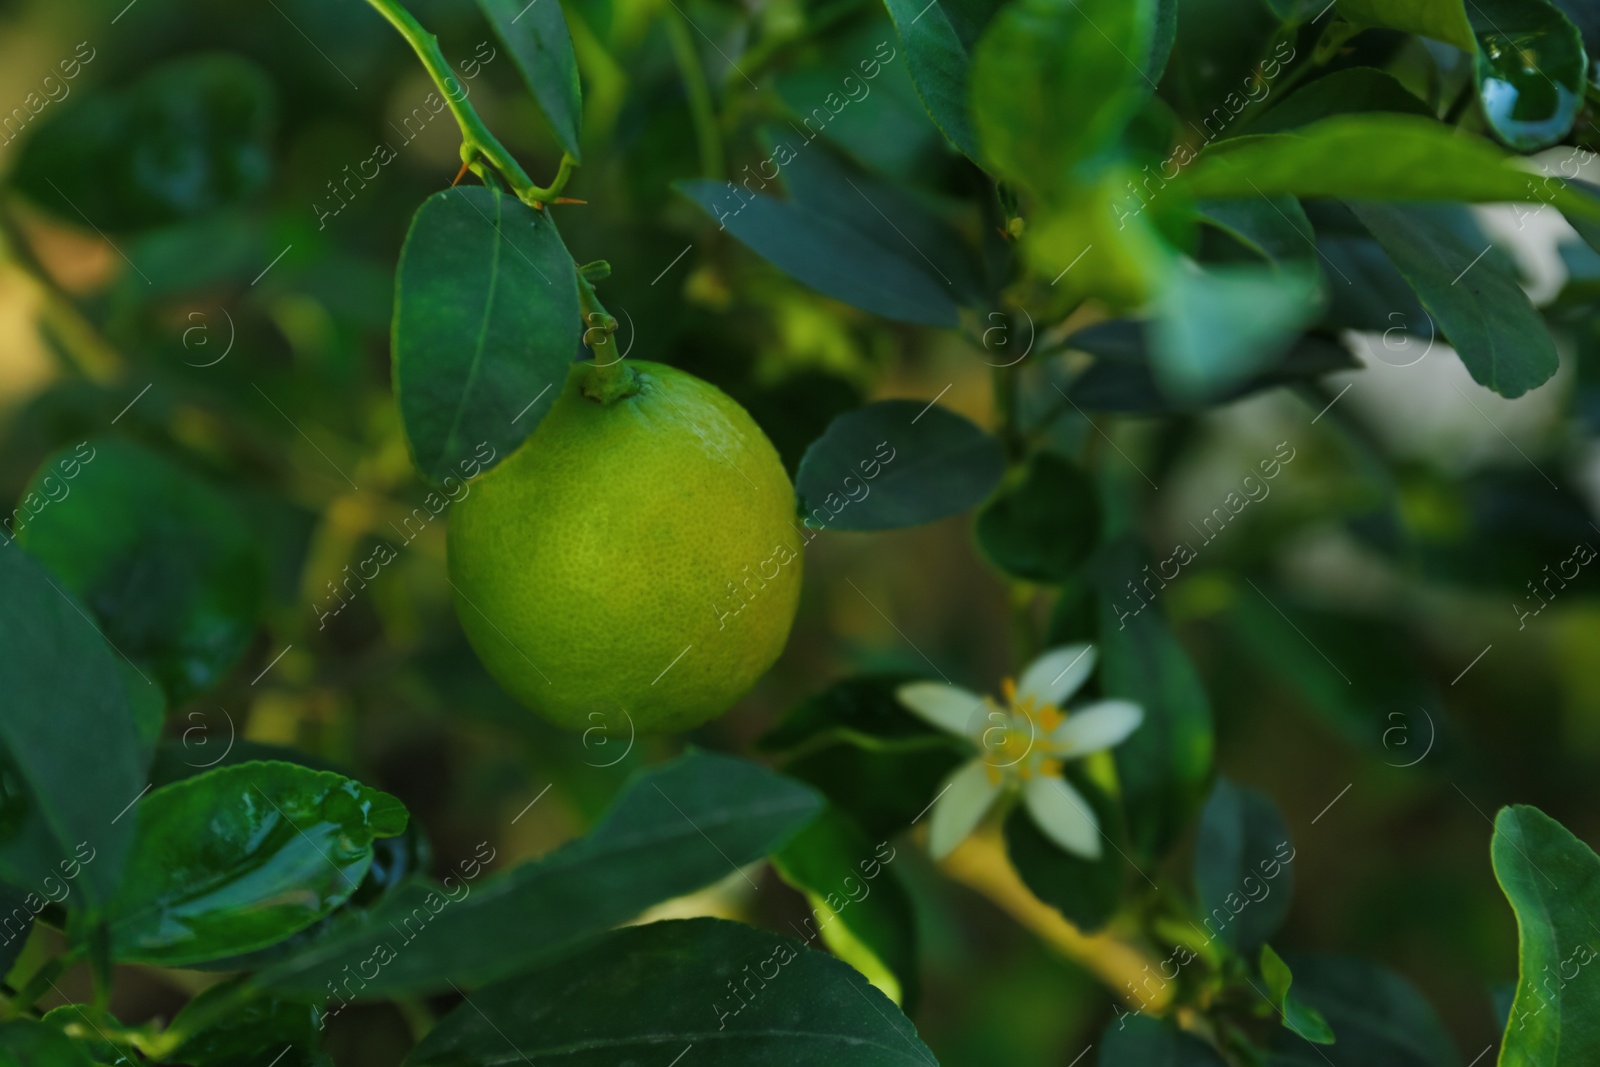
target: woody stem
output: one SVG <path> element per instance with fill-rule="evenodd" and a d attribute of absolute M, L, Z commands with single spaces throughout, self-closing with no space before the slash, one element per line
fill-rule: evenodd
<path fill-rule="evenodd" d="M 577 162 L 569 153 L 564 153 L 555 178 L 549 187 L 537 186 L 511 154 L 490 131 L 467 99 L 461 83 L 452 72 L 439 46 L 436 36 L 429 32 L 396 0 L 368 0 L 369 4 L 387 19 L 409 43 L 446 101 L 462 133 L 461 159 L 470 166 L 484 160 L 505 179 L 519 199 L 531 206 L 539 207 L 556 199 L 564 188 Z"/>

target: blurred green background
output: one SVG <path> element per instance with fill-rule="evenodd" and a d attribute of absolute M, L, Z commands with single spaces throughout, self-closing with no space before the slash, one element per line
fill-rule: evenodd
<path fill-rule="evenodd" d="M 393 269 L 411 212 L 456 175 L 459 135 L 449 116 L 427 111 L 430 83 L 401 40 L 359 0 L 253 0 L 225 5 L 148 0 L 11 0 L 0 5 L 0 166 L 5 245 L 0 265 L 0 494 L 10 507 L 52 451 L 109 435 L 140 442 L 206 476 L 229 493 L 265 576 L 265 625 L 221 688 L 168 714 L 168 735 L 207 760 L 233 743 L 295 745 L 401 797 L 425 830 L 441 869 L 491 840 L 502 866 L 541 852 L 585 827 L 628 773 L 684 743 L 558 733 L 521 710 L 484 674 L 459 631 L 444 574 L 444 522 L 431 524 L 344 611 L 321 620 L 333 583 L 421 503 L 389 387 L 388 333 Z M 1490 817 L 1503 802 L 1534 803 L 1590 842 L 1598 839 L 1600 571 L 1582 570 L 1539 613 L 1531 590 L 1585 541 L 1596 545 L 1593 389 L 1574 368 L 1514 403 L 1477 388 L 1445 348 L 1389 350 L 1375 333 L 1350 340 L 1366 369 L 1328 380 L 1320 393 L 1273 392 L 1199 415 L 1057 424 L 1064 448 L 1092 447 L 1099 472 L 1142 493 L 1141 525 L 1156 559 L 1184 540 L 1200 550 L 1161 601 L 1203 673 L 1217 721 L 1219 771 L 1275 797 L 1298 845 L 1295 904 L 1280 948 L 1368 955 L 1410 976 L 1438 1006 L 1468 1060 L 1497 1036 L 1490 989 L 1515 979 L 1515 924 L 1489 869 Z M 789 284 L 669 189 L 679 177 L 740 175 L 764 155 L 760 127 L 800 114 L 895 32 L 880 6 L 865 0 L 567 0 L 586 96 L 584 161 L 558 219 L 574 256 L 613 264 L 601 291 L 629 356 L 674 363 L 714 382 L 748 407 L 792 467 L 833 416 L 867 398 L 928 397 L 987 423 L 992 351 L 959 336 L 892 326 Z M 982 692 L 1014 669 L 1006 585 L 976 552 L 965 517 L 883 535 L 823 533 L 810 548 L 800 617 L 783 659 L 739 707 L 686 740 L 745 752 L 786 710 L 839 678 L 868 669 L 944 674 Z M 1068 1064 L 1095 1037 L 1113 1003 L 1092 977 L 904 848 L 924 953 L 924 1000 L 912 1018 L 943 1064 Z M 943 148 L 898 55 L 828 129 L 828 149 L 945 198 L 971 192 L 979 175 Z M 561 157 L 504 50 L 468 0 L 416 0 L 410 8 L 438 36 L 482 116 L 540 182 Z M 397 1008 L 348 1011 L 334 1022 L 330 1047 L 340 1065 L 396 1063 L 410 1040 Z M 737 878 L 672 910 L 735 915 L 782 930 L 805 906 L 768 872 L 757 897 Z M 1295 451 L 1269 492 L 1202 548 L 1196 528 L 1280 442 Z M 175 1010 L 183 973 L 120 974 L 114 1013 L 128 1023 Z M 1551 227 L 1515 228 L 1493 227 L 1552 297 L 1564 280 Z M 1203 46 L 1209 20 L 1183 21 L 1173 84 L 1194 98 L 1234 79 L 1182 58 Z M 1557 306 L 1572 363 L 1593 318 L 1578 274 Z M 722 115 L 719 144 L 709 144 L 690 117 L 697 70 Z M 1257 3 L 1187 4 L 1248 33 Z M 1032 359 L 1023 379 L 1043 398 L 1052 367 Z M 953 210 L 975 240 L 991 223 Z"/>

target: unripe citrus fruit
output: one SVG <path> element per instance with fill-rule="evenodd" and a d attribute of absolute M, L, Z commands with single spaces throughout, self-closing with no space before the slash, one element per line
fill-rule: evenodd
<path fill-rule="evenodd" d="M 625 733 L 624 721 L 640 732 L 682 731 L 721 713 L 750 688 L 780 654 L 796 611 L 802 568 L 792 486 L 773 446 L 747 413 L 717 387 L 660 363 L 630 362 L 603 373 L 590 364 L 575 364 L 557 401 L 519 450 L 478 480 L 454 507 L 449 524 L 449 567 L 461 622 L 478 655 L 501 685 L 531 709 L 563 727 Z"/>

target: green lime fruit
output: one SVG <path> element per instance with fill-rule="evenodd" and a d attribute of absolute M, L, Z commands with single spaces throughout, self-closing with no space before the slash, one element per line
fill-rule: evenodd
<path fill-rule="evenodd" d="M 624 735 L 685 730 L 721 713 L 747 692 L 781 653 L 795 614 L 803 575 L 793 487 L 772 444 L 743 408 L 716 387 L 670 366 L 633 361 L 603 371 L 588 363 L 573 366 L 562 393 L 529 439 L 453 505 L 447 549 L 459 618 L 477 654 L 500 684 L 527 707 L 560 726 Z"/>

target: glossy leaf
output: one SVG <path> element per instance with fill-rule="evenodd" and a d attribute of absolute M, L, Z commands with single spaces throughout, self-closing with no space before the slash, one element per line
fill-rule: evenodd
<path fill-rule="evenodd" d="M 1005 466 L 1000 442 L 961 416 L 935 404 L 890 399 L 870 404 L 834 419 L 824 434 L 808 448 L 797 472 L 796 485 L 802 516 L 810 527 L 840 530 L 877 530 L 920 525 L 968 510 L 984 500 L 998 484 Z"/>
<path fill-rule="evenodd" d="M 1338 0 L 1339 13 L 1357 25 L 1381 27 L 1430 37 L 1455 46 L 1469 53 L 1474 52 L 1476 41 L 1462 0 Z"/>
<path fill-rule="evenodd" d="M 30 888 L 64 880 L 91 902 L 103 902 L 115 892 L 128 852 L 134 821 L 119 817 L 145 786 L 142 749 L 116 653 L 106 644 L 85 610 L 46 570 L 8 540 L 0 544 L 0 692 L 5 693 L 6 709 L 0 716 L 0 876 L 15 885 Z M 84 900 L 67 897 L 78 907 Z"/>
<path fill-rule="evenodd" d="M 919 97 L 936 125 L 954 147 L 974 160 L 978 160 L 978 145 L 968 108 L 971 56 L 978 34 L 996 5 L 979 0 L 935 0 L 930 4 L 919 4 L 914 0 L 885 0 L 885 5 L 896 27 Z"/>
<path fill-rule="evenodd" d="M 798 704 L 785 715 L 780 724 L 759 740 L 758 747 L 767 751 L 784 751 L 821 741 L 848 739 L 870 746 L 905 744 L 944 743 L 946 736 L 901 705 L 895 694 L 899 685 L 917 679 L 911 674 L 889 673 L 856 675 L 841 680 Z"/>
<path fill-rule="evenodd" d="M 416 213 L 407 236 L 396 277 L 396 303 L 393 336 L 394 388 L 414 463 L 430 480 L 466 479 L 511 454 L 534 429 L 560 393 L 582 333 L 575 267 L 548 212 L 536 212 L 511 196 L 483 187 L 457 187 L 434 194 Z"/>
<path fill-rule="evenodd" d="M 1287 196 L 1275 196 L 1203 201 L 1196 206 L 1199 220 L 1227 234 L 1240 244 L 1269 262 L 1282 264 L 1312 259 L 1316 256 L 1315 230 L 1298 200 Z"/>
<path fill-rule="evenodd" d="M 265 187 L 271 173 L 270 151 L 276 105 L 272 84 L 257 66 L 234 55 L 184 57 L 157 67 L 121 90 L 103 87 L 54 107 L 28 141 L 16 166 L 15 183 L 36 202 L 70 224 L 116 231 L 185 220 L 243 201 Z"/>
<path fill-rule="evenodd" d="M 531 0 L 478 0 L 479 6 L 512 57 L 562 148 L 576 159 L 582 159 L 579 148 L 582 106 L 576 56 L 559 0 Z"/>
<path fill-rule="evenodd" d="M 98 438 L 63 449 L 41 466 L 24 499 L 55 500 L 19 529 L 18 541 L 88 606 L 108 640 L 179 704 L 219 684 L 249 648 L 264 602 L 264 566 L 255 546 L 254 534 L 235 500 L 211 483 L 160 455 L 120 438 Z"/>
<path fill-rule="evenodd" d="M 1335 1045 L 1314 1045 L 1288 1030 L 1278 1032 L 1271 1067 L 1375 1067 L 1462 1067 L 1449 1034 L 1427 1000 L 1410 982 L 1392 971 L 1365 960 L 1317 956 L 1291 956 L 1296 999 L 1320 1012 L 1337 1037 Z"/>
<path fill-rule="evenodd" d="M 1559 823 L 1533 806 L 1518 805 L 1501 809 L 1496 818 L 1491 851 L 1495 876 L 1517 916 L 1519 947 L 1519 979 L 1499 1061 L 1500 1067 L 1576 1067 L 1594 1063 L 1600 1055 L 1600 986 L 1586 968 L 1600 952 L 1600 936 L 1591 923 L 1600 910 L 1600 856 Z"/>
<path fill-rule="evenodd" d="M 746 1067 L 751 1064 L 828 1064 L 832 1067 L 929 1067 L 937 1062 L 898 1009 L 843 962 L 767 932 L 717 919 L 690 919 L 629 928 L 603 937 L 569 961 L 542 967 L 476 993 L 435 1027 L 406 1061 L 409 1067 L 465 1067 L 491 1062 L 547 1062 L 557 1057 L 571 1067 L 612 1067 L 619 1062 L 666 1063 L 689 1047 L 703 1067 Z"/>
<path fill-rule="evenodd" d="M 249 952 L 288 937 L 328 914 L 354 892 L 371 863 L 373 839 L 402 833 L 408 817 L 398 799 L 339 775 L 278 762 L 255 762 L 219 768 L 154 790 L 138 802 L 134 850 L 120 889 L 106 909 L 115 959 L 175 966 Z"/>
<path fill-rule="evenodd" d="M 1302 1001 L 1297 994 L 1291 992 L 1293 977 L 1291 971 L 1270 945 L 1262 944 L 1260 951 L 1260 969 L 1270 1003 L 1280 1014 L 1285 1027 L 1311 1043 L 1322 1045 L 1335 1044 L 1335 1035 L 1319 1011 Z"/>
<path fill-rule="evenodd" d="M 1316 269 L 1303 261 L 1274 270 L 1251 266 L 1179 267 L 1157 299 L 1156 317 L 1152 330 L 1154 366 L 1158 382 L 1180 399 L 1204 399 L 1222 394 L 1265 368 L 1287 351 L 1301 330 L 1317 320 L 1321 312 L 1320 282 Z"/>
<path fill-rule="evenodd" d="M 1093 580 L 1100 595 L 1100 682 L 1105 696 L 1130 700 L 1144 708 L 1142 725 L 1113 750 L 1129 825 L 1129 838 L 1142 856 L 1156 857 L 1185 830 L 1200 804 L 1210 774 L 1213 740 L 1210 704 L 1196 669 L 1163 618 L 1158 592 L 1161 580 L 1132 542 L 1122 541 L 1107 548 L 1096 562 Z"/>
<path fill-rule="evenodd" d="M 1070 461 L 1047 452 L 1037 452 L 1030 460 L 1021 479 L 1005 488 L 979 511 L 975 528 L 977 540 L 989 559 L 1007 574 L 1033 582 L 1058 583 L 1071 579 L 1097 546 L 1100 534 L 1100 510 L 1095 485 L 1089 474 Z"/>
<path fill-rule="evenodd" d="M 746 761 L 693 751 L 685 757 L 645 773 L 629 787 L 592 831 L 537 860 L 476 884 L 468 877 L 457 878 L 454 885 L 409 884 L 296 956 L 261 973 L 259 986 L 283 995 L 325 996 L 332 981 L 347 999 L 448 990 L 451 982 L 478 984 L 511 975 L 570 950 L 583 939 L 632 918 L 648 906 L 704 887 L 779 848 L 822 809 L 814 790 Z"/>
<path fill-rule="evenodd" d="M 1490 127 L 1503 142 L 1517 151 L 1529 152 L 1558 143 L 1570 132 L 1583 101 L 1588 72 L 1588 58 L 1577 27 L 1549 0 L 1473 0 L 1466 9 L 1478 42 L 1474 68 L 1481 107 Z"/>
<path fill-rule="evenodd" d="M 235 979 L 212 986 L 197 994 L 172 1020 L 168 1031 L 189 1035 L 167 1058 L 175 1062 L 201 1067 L 226 1067 L 251 1062 L 251 1056 L 261 1056 L 264 1049 L 280 1056 L 297 1049 L 305 1063 L 305 1050 L 316 1048 L 321 1031 L 320 1010 L 312 1005 L 265 997 L 250 1000 L 218 1021 L 206 1022 L 210 1011 L 236 993 L 244 979 Z"/>
<path fill-rule="evenodd" d="M 1537 183 L 1491 143 L 1458 133 L 1435 121 L 1408 115 L 1369 113 L 1328 118 L 1286 133 L 1251 135 L 1215 141 L 1186 168 L 1175 184 L 1198 198 L 1288 194 L 1303 198 L 1336 197 L 1376 200 L 1541 201 L 1584 218 L 1600 219 L 1600 202 L 1562 183 Z"/>
<path fill-rule="evenodd" d="M 854 967 L 891 1000 L 908 1011 L 918 1002 L 919 971 L 912 903 L 899 875 L 888 867 L 899 853 L 886 839 L 875 844 L 855 820 L 837 808 L 831 807 L 772 856 L 774 867 L 783 880 L 804 895 L 814 917 L 798 933 L 809 948 L 825 947 Z"/>
<path fill-rule="evenodd" d="M 1271 799 L 1256 790 L 1240 787 L 1219 777 L 1203 810 L 1195 852 L 1194 871 L 1199 915 L 1206 931 L 1247 956 L 1252 954 L 1276 932 L 1289 911 L 1293 888 L 1292 860 L 1295 854 L 1284 819 Z"/>
<path fill-rule="evenodd" d="M 1448 205 L 1395 205 L 1352 202 L 1351 207 L 1421 299 L 1424 306 L 1478 383 L 1508 397 L 1516 397 L 1546 382 L 1560 366 L 1550 334 L 1513 275 L 1485 255 L 1491 244 L 1458 209 Z"/>
<path fill-rule="evenodd" d="M 984 160 L 1000 175 L 1018 182 L 1044 197 L 1059 191 L 1074 164 L 1095 154 L 1120 132 L 1149 96 L 1150 85 L 1136 61 L 1152 54 L 1155 4 L 1140 0 L 1017 0 L 1003 8 L 978 42 L 971 73 L 971 107 Z"/>
<path fill-rule="evenodd" d="M 833 212 L 818 210 L 796 201 L 784 201 L 759 193 L 747 193 L 730 183 L 694 179 L 675 186 L 742 243 L 798 281 L 830 297 L 893 320 L 933 326 L 956 326 L 957 310 L 950 286 L 907 240 L 898 245 L 885 245 L 838 220 Z"/>

